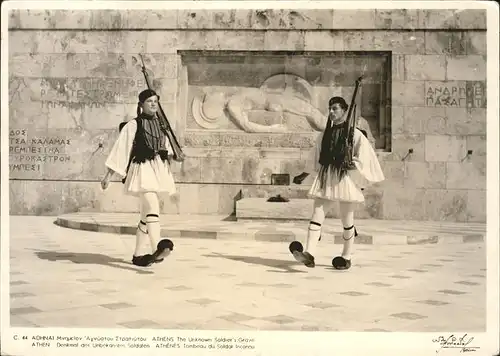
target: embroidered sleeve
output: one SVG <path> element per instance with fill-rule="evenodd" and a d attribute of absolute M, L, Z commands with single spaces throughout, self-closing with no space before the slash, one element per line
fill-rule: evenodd
<path fill-rule="evenodd" d="M 373 148 L 375 145 L 376 140 L 373 135 L 368 122 L 365 118 L 361 117 L 358 118 L 358 123 L 357 127 L 364 135 L 368 140 L 370 144 L 371 144 Z"/>
<path fill-rule="evenodd" d="M 105 163 L 106 167 L 112 170 L 122 178 L 126 176 L 126 171 L 129 161 L 133 143 L 135 135 L 137 129 L 137 125 L 136 120 L 132 120 L 125 125 L 121 131 L 111 150 L 107 159 Z"/>

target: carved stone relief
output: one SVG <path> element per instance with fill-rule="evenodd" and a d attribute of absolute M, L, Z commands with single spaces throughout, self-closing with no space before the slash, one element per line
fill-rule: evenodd
<path fill-rule="evenodd" d="M 390 74 L 386 54 L 370 53 L 312 53 L 296 54 L 276 52 L 248 53 L 244 52 L 226 53 L 215 53 L 182 51 L 181 55 L 184 71 L 187 80 L 185 99 L 182 110 L 186 113 L 186 131 L 199 134 L 205 130 L 223 135 L 230 135 L 239 133 L 258 134 L 311 134 L 320 132 L 325 128 L 328 112 L 328 100 L 333 96 L 342 96 L 350 105 L 355 81 L 361 73 L 363 67 L 368 68 L 365 81 L 357 96 L 355 117 L 358 121 L 358 127 L 364 131 L 372 144 L 378 148 L 384 148 L 384 139 L 381 135 L 387 131 L 379 122 L 385 122 L 387 115 L 382 108 L 384 102 L 390 102 L 390 99 L 381 100 L 388 92 L 384 89 Z"/>
<path fill-rule="evenodd" d="M 313 89 L 309 83 L 299 76 L 286 74 L 273 75 L 265 81 L 260 88 L 244 88 L 232 94 L 228 94 L 218 91 L 205 94 L 203 97 L 195 96 L 192 102 L 193 117 L 200 126 L 207 129 L 220 129 L 222 120 L 230 120 L 240 129 L 249 133 L 264 133 L 289 132 L 290 128 L 287 122 L 294 120 L 306 121 L 313 130 L 320 130 L 324 127 L 325 117 L 314 104 L 314 96 Z M 254 116 L 267 117 L 269 124 L 262 124 L 251 120 Z"/>

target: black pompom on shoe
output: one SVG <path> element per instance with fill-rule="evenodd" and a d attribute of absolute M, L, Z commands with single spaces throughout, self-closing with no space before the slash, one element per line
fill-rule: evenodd
<path fill-rule="evenodd" d="M 292 254 L 296 251 L 301 252 L 303 252 L 303 245 L 298 241 L 294 241 L 289 245 L 289 249 Z"/>
<path fill-rule="evenodd" d="M 163 261 L 170 253 L 173 249 L 174 245 L 172 241 L 168 239 L 164 239 L 159 242 L 157 246 L 157 250 L 153 253 L 152 258 L 155 263 L 159 263 Z"/>
<path fill-rule="evenodd" d="M 167 249 L 171 251 L 173 250 L 174 246 L 173 242 L 171 240 L 167 239 L 162 239 L 158 244 L 157 248 L 160 249 Z"/>
<path fill-rule="evenodd" d="M 332 261 L 332 265 L 335 269 L 340 270 L 346 270 L 350 268 L 351 266 L 351 261 L 350 259 L 348 260 L 343 257 L 339 256 L 336 256 Z"/>
<path fill-rule="evenodd" d="M 137 266 L 143 267 L 147 267 L 154 263 L 155 262 L 152 255 L 151 254 L 147 254 L 145 255 L 137 256 L 133 256 L 132 261 L 133 264 Z"/>

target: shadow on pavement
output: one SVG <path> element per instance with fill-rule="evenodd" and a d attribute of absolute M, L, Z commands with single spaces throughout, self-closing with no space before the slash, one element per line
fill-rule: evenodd
<path fill-rule="evenodd" d="M 271 271 L 269 272 L 282 273 L 308 273 L 304 271 L 293 269 L 294 266 L 302 266 L 295 261 L 288 261 L 272 259 L 263 258 L 256 256 L 243 256 L 220 254 L 215 254 L 217 253 L 209 255 L 203 255 L 203 257 L 218 258 L 223 258 L 235 261 L 240 261 L 249 264 L 260 265 L 275 268 L 279 270 L 275 271 Z"/>
<path fill-rule="evenodd" d="M 34 250 L 38 258 L 52 262 L 59 261 L 69 261 L 77 264 L 100 265 L 122 269 L 136 272 L 139 274 L 151 274 L 155 272 L 142 270 L 132 267 L 131 263 L 123 259 L 115 258 L 103 254 L 83 253 L 73 253 L 52 251 Z M 123 266 L 119 264 L 125 264 Z M 129 267 L 125 265 L 131 265 Z"/>

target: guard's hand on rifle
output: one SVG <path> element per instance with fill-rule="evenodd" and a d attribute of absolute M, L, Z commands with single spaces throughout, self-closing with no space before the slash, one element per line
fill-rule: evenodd
<path fill-rule="evenodd" d="M 354 162 L 354 158 L 353 157 L 353 161 L 352 161 L 347 165 L 346 169 L 349 170 L 356 170 L 357 168 Z"/>
<path fill-rule="evenodd" d="M 293 179 L 293 183 L 296 184 L 301 184 L 309 175 L 309 173 L 304 172 L 299 175 L 295 176 Z"/>

